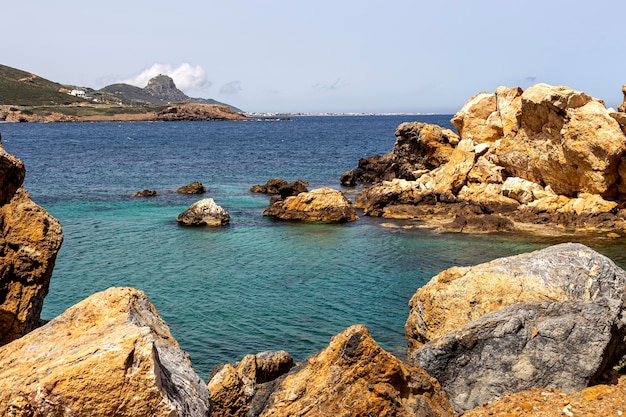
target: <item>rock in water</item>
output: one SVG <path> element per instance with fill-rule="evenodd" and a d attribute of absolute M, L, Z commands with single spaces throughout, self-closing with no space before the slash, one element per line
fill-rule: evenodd
<path fill-rule="evenodd" d="M 25 173 L 23 163 L 0 148 L 0 332 L 0 346 L 22 336 L 40 325 L 40 315 L 43 305 L 44 298 L 47 294 L 51 277 L 57 254 L 63 239 L 60 223 L 31 200 L 27 192 L 21 188 Z"/>
<path fill-rule="evenodd" d="M 87 298 L 44 326 L 0 349 L 0 415 L 64 416 L 209 416 L 209 390 L 193 369 L 189 357 L 180 347 L 144 292 L 130 288 L 111 288 Z"/>
<path fill-rule="evenodd" d="M 453 412 L 445 395 L 437 382 L 418 367 L 404 364 L 378 346 L 364 325 L 354 325 L 332 338 L 329 346 L 300 366 L 292 369 L 269 397 L 260 416 L 295 416 L 452 416 Z"/>
<path fill-rule="evenodd" d="M 272 205 L 263 212 L 263 216 L 273 216 L 283 220 L 296 220 L 326 222 L 347 222 L 357 220 L 358 217 L 351 203 L 340 191 L 329 188 L 320 188 L 308 192 L 304 192 L 273 203 Z"/>
<path fill-rule="evenodd" d="M 469 267 L 454 267 L 444 271 L 434 277 L 414 294 L 409 304 L 411 309 L 405 327 L 409 353 L 423 344 L 486 314 L 512 304 L 534 300 L 571 300 L 588 301 L 603 297 L 620 301 L 625 294 L 626 272 L 617 266 L 608 258 L 581 244 L 565 243 L 534 252 L 498 259 L 487 263 Z"/>
<path fill-rule="evenodd" d="M 206 187 L 200 182 L 196 181 L 181 187 L 177 189 L 176 193 L 189 194 L 202 194 L 206 192 Z"/>
<path fill-rule="evenodd" d="M 412 353 L 409 361 L 421 367 L 437 379 L 448 394 L 455 411 L 468 410 L 506 394 L 539 387 L 555 388 L 566 393 L 571 393 L 584 389 L 618 361 L 626 351 L 623 341 L 626 334 L 622 301 L 603 297 L 593 301 L 532 301 L 513 305 L 486 315 L 432 341 Z"/>
<path fill-rule="evenodd" d="M 177 221 L 181 224 L 189 226 L 221 226 L 229 223 L 230 219 L 230 215 L 221 207 L 216 204 L 212 198 L 208 198 L 199 201 L 193 204 L 186 210 L 177 216 Z"/>

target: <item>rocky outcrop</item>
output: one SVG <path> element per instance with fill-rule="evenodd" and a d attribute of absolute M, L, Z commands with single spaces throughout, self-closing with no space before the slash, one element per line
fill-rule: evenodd
<path fill-rule="evenodd" d="M 626 272 L 617 266 L 608 258 L 581 244 L 566 243 L 529 253 L 499 259 L 483 264 L 467 267 L 453 267 L 438 274 L 414 294 L 409 303 L 410 311 L 405 327 L 409 354 L 422 345 L 490 312 L 515 304 L 535 300 L 561 301 L 566 300 L 589 301 L 604 297 L 620 301 L 624 295 L 626 288 Z"/>
<path fill-rule="evenodd" d="M 292 357 L 284 351 L 264 352 L 254 355 L 247 355 L 238 363 L 218 366 L 213 372 L 208 384 L 211 397 L 211 417 L 231 417 L 256 415 L 260 412 L 257 403 L 263 404 L 276 385 L 276 380 L 287 373 L 295 364 Z"/>
<path fill-rule="evenodd" d="M 340 191 L 329 188 L 320 188 L 281 200 L 272 203 L 263 213 L 264 216 L 270 216 L 285 220 L 294 220 L 337 223 L 353 221 L 359 219 L 351 203 Z"/>
<path fill-rule="evenodd" d="M 279 178 L 269 179 L 265 184 L 253 185 L 250 189 L 251 192 L 269 194 L 279 196 L 282 200 L 290 196 L 295 196 L 303 192 L 308 192 L 307 186 L 311 185 L 307 182 L 299 179 L 290 183 L 283 179 Z"/>
<path fill-rule="evenodd" d="M 226 105 L 191 103 L 185 103 L 170 106 L 163 110 L 157 112 L 154 119 L 157 121 L 196 121 L 219 120 L 245 120 L 247 117 Z"/>
<path fill-rule="evenodd" d="M 54 264 L 63 239 L 61 228 L 59 222 L 31 200 L 27 192 L 21 187 L 25 174 L 25 169 L 21 161 L 5 152 L 0 146 L 0 329 L 0 346 L 10 342 L 33 330 L 41 324 L 40 317 L 44 299 L 47 294 Z"/>
<path fill-rule="evenodd" d="M 212 198 L 208 198 L 196 202 L 183 212 L 178 215 L 176 219 L 178 223 L 187 226 L 222 226 L 228 224 L 230 221 L 230 215 L 220 206 L 218 206 Z"/>
<path fill-rule="evenodd" d="M 177 193 L 188 194 L 202 194 L 206 192 L 206 187 L 200 182 L 196 181 L 191 183 L 184 186 L 180 187 L 176 190 Z"/>
<path fill-rule="evenodd" d="M 84 416 L 209 416 L 209 392 L 205 384 L 194 372 L 188 355 L 182 351 L 146 295 L 140 291 L 128 288 L 112 288 L 87 298 L 44 326 L 13 342 L 0 348 L 0 414 L 19 416 Z"/>
<path fill-rule="evenodd" d="M 166 75 L 159 74 L 149 80 L 144 90 L 153 96 L 167 102 L 182 102 L 190 100 L 182 91 L 177 88 L 172 78 Z"/>
<path fill-rule="evenodd" d="M 620 211 L 626 191 L 626 163 L 623 155 L 626 150 L 626 138 L 619 123 L 619 114 L 609 112 L 601 101 L 569 88 L 538 84 L 525 90 L 500 87 L 493 93 L 481 93 L 471 98 L 452 120 L 460 135 L 453 140 L 435 140 L 440 158 L 425 158 L 424 148 L 427 136 L 417 132 L 435 131 L 431 126 L 402 124 L 396 133 L 397 140 L 393 153 L 360 160 L 358 169 L 342 175 L 342 183 L 354 184 L 360 181 L 367 185 L 355 199 L 355 206 L 363 209 L 365 215 L 424 220 L 443 230 L 467 231 L 529 229 L 525 224 L 553 224 L 574 228 L 626 230 L 625 214 Z M 446 210 L 442 206 L 449 206 L 447 223 L 438 215 Z M 401 159 L 399 149 L 405 151 Z M 420 163 L 429 160 L 431 165 Z"/>
<path fill-rule="evenodd" d="M 342 174 L 340 182 L 346 186 L 355 186 L 358 182 L 365 183 L 374 183 L 396 179 L 415 180 L 424 173 L 446 163 L 449 159 L 454 147 L 459 143 L 459 137 L 452 131 L 435 125 L 415 122 L 415 123 L 402 123 L 395 132 L 396 140 L 393 151 L 384 155 L 377 155 L 359 160 L 357 168 Z"/>
<path fill-rule="evenodd" d="M 378 346 L 364 325 L 354 325 L 331 339 L 329 346 L 303 364 L 292 369 L 267 398 L 264 404 L 257 403 L 258 416 L 337 416 L 341 415 L 362 416 L 452 416 L 453 412 L 444 393 L 437 382 L 418 367 L 404 364 Z"/>
<path fill-rule="evenodd" d="M 552 387 L 569 394 L 584 389 L 618 361 L 626 351 L 626 347 L 623 342 L 626 335 L 626 324 L 622 319 L 623 301 L 601 297 L 591 301 L 532 301 L 513 305 L 488 314 L 436 339 L 417 350 L 410 356 L 410 362 L 422 367 L 440 382 L 456 411 L 468 410 L 506 394 L 532 388 Z"/>

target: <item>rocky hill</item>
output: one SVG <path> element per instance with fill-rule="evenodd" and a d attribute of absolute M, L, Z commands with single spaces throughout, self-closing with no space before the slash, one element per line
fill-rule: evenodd
<path fill-rule="evenodd" d="M 138 87 L 122 83 L 113 84 L 98 90 L 91 88 L 60 84 L 43 78 L 31 73 L 0 64 L 0 105 L 21 106 L 52 106 L 69 105 L 78 103 L 87 104 L 110 104 L 132 106 L 166 105 L 172 103 L 188 102 L 192 103 L 225 105 L 238 112 L 242 111 L 227 104 L 212 99 L 198 98 L 191 98 L 177 88 L 172 78 L 166 75 L 158 75 L 150 80 L 145 88 Z M 71 95 L 72 90 L 78 90 L 84 92 L 84 96 Z"/>

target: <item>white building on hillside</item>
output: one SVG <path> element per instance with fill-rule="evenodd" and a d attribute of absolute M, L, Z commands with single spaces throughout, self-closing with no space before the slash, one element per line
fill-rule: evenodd
<path fill-rule="evenodd" d="M 83 90 L 74 89 L 68 94 L 78 97 L 86 97 L 86 92 Z"/>

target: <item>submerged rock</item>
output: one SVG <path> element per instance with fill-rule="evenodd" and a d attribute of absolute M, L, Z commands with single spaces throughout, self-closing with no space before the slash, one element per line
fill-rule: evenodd
<path fill-rule="evenodd" d="M 50 280 L 58 251 L 63 239 L 60 223 L 44 209 L 34 203 L 27 192 L 21 187 L 25 174 L 25 169 L 21 161 L 9 154 L 0 146 L 0 346 L 26 334 L 41 325 L 40 315 L 44 299 L 48 292 Z"/>
<path fill-rule="evenodd" d="M 177 193 L 188 194 L 202 194 L 206 192 L 206 187 L 200 182 L 197 181 L 181 187 L 176 190 Z"/>
<path fill-rule="evenodd" d="M 453 412 L 447 399 L 436 380 L 416 366 L 406 365 L 384 350 L 373 340 L 366 327 L 362 325 L 354 325 L 332 338 L 329 346 L 300 366 L 293 368 L 268 397 L 265 404 L 257 404 L 260 416 L 340 416 L 344 415 L 357 416 L 452 416 Z"/>
<path fill-rule="evenodd" d="M 220 206 L 218 206 L 212 198 L 208 198 L 196 202 L 183 212 L 178 215 L 176 219 L 178 223 L 188 226 L 220 226 L 228 224 L 230 220 L 230 215 Z"/>
<path fill-rule="evenodd" d="M 275 202 L 263 212 L 263 216 L 272 216 L 284 220 L 296 220 L 322 222 L 347 222 L 357 220 L 358 217 L 351 203 L 340 191 L 329 188 L 320 188 L 294 196 L 281 200 Z"/>
<path fill-rule="evenodd" d="M 0 349 L 0 415 L 60 416 L 209 416 L 209 392 L 205 384 L 193 370 L 189 357 L 180 347 L 148 298 L 143 292 L 130 288 L 111 288 L 103 292 L 95 294 L 74 306 L 44 326 Z"/>

